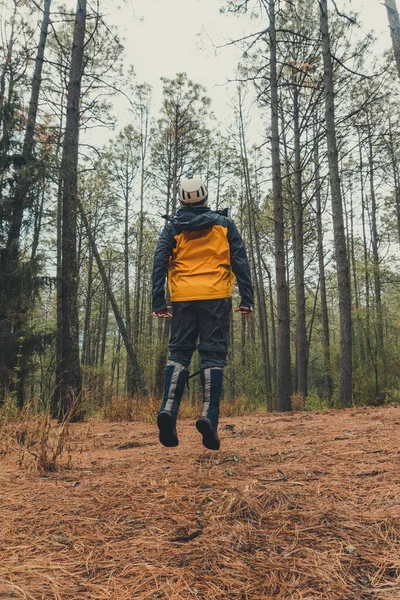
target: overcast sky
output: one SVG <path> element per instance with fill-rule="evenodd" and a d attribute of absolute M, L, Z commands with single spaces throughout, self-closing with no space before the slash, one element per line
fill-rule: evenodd
<path fill-rule="evenodd" d="M 158 110 L 161 86 L 160 76 L 173 77 L 178 72 L 186 72 L 191 79 L 204 85 L 213 101 L 213 108 L 219 119 L 226 111 L 227 95 L 229 91 L 223 84 L 234 75 L 240 52 L 238 48 L 231 46 L 217 50 L 212 46 L 240 37 L 250 30 L 248 18 L 220 14 L 219 10 L 224 4 L 224 0 L 147 0 L 143 2 L 128 0 L 124 3 L 119 0 L 119 12 L 105 10 L 118 27 L 125 42 L 128 59 L 134 65 L 139 81 L 150 83 L 154 89 L 154 109 Z M 391 43 L 387 23 L 386 10 L 381 0 L 335 0 L 340 11 L 346 12 L 350 6 L 362 16 L 362 31 L 367 32 L 374 28 L 379 40 L 377 51 L 381 51 Z"/>
<path fill-rule="evenodd" d="M 100 0 L 101 8 L 107 22 L 116 25 L 124 43 L 128 65 L 133 64 L 139 83 L 149 83 L 153 88 L 152 114 L 156 115 L 160 107 L 162 87 L 161 76 L 172 78 L 179 72 L 186 72 L 189 78 L 205 87 L 212 100 L 212 108 L 219 121 L 226 122 L 226 116 L 231 114 L 229 96 L 234 94 L 234 86 L 224 86 L 228 79 L 233 79 L 240 54 L 240 49 L 233 45 L 219 49 L 215 48 L 254 30 L 257 25 L 244 15 L 239 17 L 229 14 L 220 14 L 220 8 L 226 4 L 224 0 Z M 335 0 L 339 10 L 345 13 L 350 7 L 360 14 L 361 34 L 374 30 L 378 40 L 376 51 L 381 52 L 391 44 L 383 0 Z M 99 141 L 104 142 L 109 136 L 105 130 L 97 132 Z M 74 10 L 77 0 L 66 0 L 67 6 Z M 121 118 L 125 122 L 123 105 L 121 100 Z M 90 6 L 95 0 L 87 0 Z"/>

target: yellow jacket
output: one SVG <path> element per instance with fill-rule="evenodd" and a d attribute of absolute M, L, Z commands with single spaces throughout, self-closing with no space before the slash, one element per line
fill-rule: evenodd
<path fill-rule="evenodd" d="M 226 215 L 214 212 L 204 207 L 196 208 L 181 208 L 166 226 L 161 234 L 156 248 L 152 278 L 153 286 L 153 311 L 161 310 L 166 307 L 164 287 L 166 274 L 168 273 L 168 284 L 171 302 L 227 298 L 232 295 L 236 275 L 242 299 L 241 304 L 253 307 L 253 295 L 248 261 L 243 241 L 234 223 Z"/>

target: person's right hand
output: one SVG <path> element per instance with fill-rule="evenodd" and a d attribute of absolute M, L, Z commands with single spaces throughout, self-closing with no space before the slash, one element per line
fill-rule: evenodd
<path fill-rule="evenodd" d="M 166 308 L 155 311 L 152 313 L 153 315 L 159 318 L 170 318 L 172 317 L 172 313 L 168 311 L 173 308 L 171 307 L 173 306 L 167 306 Z"/>

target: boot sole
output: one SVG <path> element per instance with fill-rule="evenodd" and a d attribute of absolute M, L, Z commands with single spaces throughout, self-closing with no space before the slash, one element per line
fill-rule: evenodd
<path fill-rule="evenodd" d="M 197 430 L 201 433 L 203 437 L 202 442 L 204 446 L 208 449 L 213 450 L 220 450 L 220 441 L 215 437 L 213 429 L 211 424 L 208 420 L 202 419 L 197 419 L 196 426 Z"/>
<path fill-rule="evenodd" d="M 160 443 L 166 447 L 176 447 L 179 443 L 175 428 L 172 417 L 172 415 L 167 412 L 161 412 L 157 417 L 157 425 L 159 429 L 159 439 Z"/>

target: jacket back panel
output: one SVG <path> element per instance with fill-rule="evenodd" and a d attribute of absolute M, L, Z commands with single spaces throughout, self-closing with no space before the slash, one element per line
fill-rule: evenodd
<path fill-rule="evenodd" d="M 227 237 L 228 229 L 221 225 L 214 225 L 206 229 L 190 231 L 183 231 L 174 236 L 176 244 L 169 262 L 168 283 L 171 301 L 176 302 L 182 301 L 215 299 L 228 297 L 232 295 L 235 278 L 230 264 L 230 249 Z"/>

